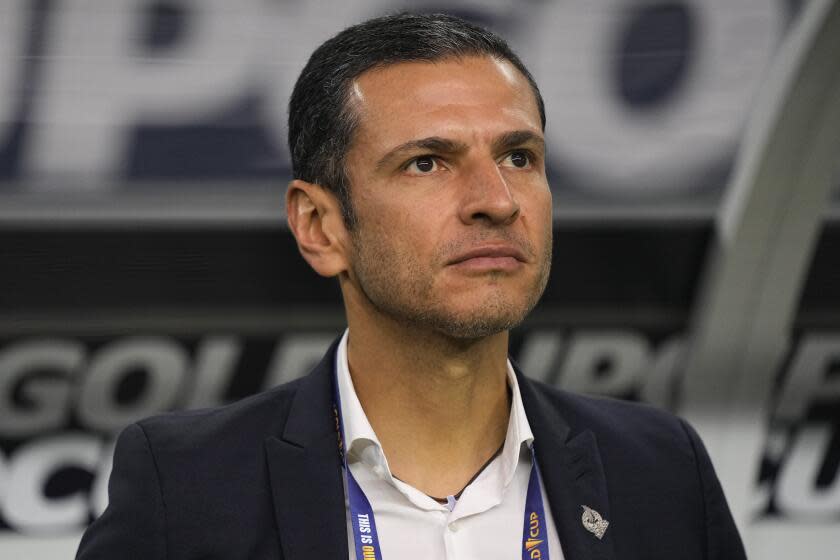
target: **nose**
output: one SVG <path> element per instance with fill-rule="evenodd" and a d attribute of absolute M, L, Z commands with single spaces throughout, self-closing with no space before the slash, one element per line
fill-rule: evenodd
<path fill-rule="evenodd" d="M 468 171 L 464 186 L 464 193 L 460 210 L 460 217 L 463 223 L 468 224 L 484 223 L 488 225 L 507 225 L 513 223 L 519 215 L 520 209 L 519 203 L 495 161 L 492 160 L 473 165 Z"/>

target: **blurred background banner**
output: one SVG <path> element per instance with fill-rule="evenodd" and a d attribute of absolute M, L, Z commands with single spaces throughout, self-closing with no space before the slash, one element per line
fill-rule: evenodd
<path fill-rule="evenodd" d="M 802 193 L 801 184 L 829 184 L 823 195 L 801 200 L 753 196 L 750 161 L 771 162 L 774 144 L 754 140 L 766 121 L 786 131 L 785 116 L 808 76 L 826 75 L 825 87 L 807 82 L 805 102 L 820 109 L 820 90 L 838 86 L 831 72 L 806 68 L 823 44 L 809 41 L 832 18 L 831 2 L 747 0 L 445 2 L 225 0 L 0 0 L 0 558 L 70 558 L 83 528 L 105 508 L 113 439 L 126 424 L 161 411 L 221 405 L 305 374 L 344 326 L 340 295 L 334 282 L 317 277 L 301 259 L 284 221 L 283 194 L 291 169 L 286 143 L 286 106 L 294 81 L 314 48 L 347 25 L 397 9 L 450 12 L 491 28 L 507 38 L 535 75 L 547 104 L 548 174 L 554 195 L 555 241 L 552 277 L 541 304 L 512 338 L 511 353 L 528 375 L 562 388 L 637 400 L 683 414 L 696 424 L 708 445 L 752 558 L 787 559 L 792 554 L 833 558 L 840 541 L 840 182 L 840 147 L 830 177 L 797 174 L 787 190 Z M 728 321 L 733 333 L 720 328 L 719 306 L 741 315 Z M 819 137 L 821 118 L 812 117 L 800 128 Z M 752 274 L 726 272 L 755 257 Z M 790 282 L 772 283 L 773 269 L 789 273 Z M 767 235 L 755 236 L 753 210 Z M 751 144 L 766 148 L 760 156 L 749 158 Z M 781 334 L 761 337 L 762 324 Z M 714 327 L 724 341 L 703 333 Z M 788 239 L 805 240 L 779 251 Z"/>

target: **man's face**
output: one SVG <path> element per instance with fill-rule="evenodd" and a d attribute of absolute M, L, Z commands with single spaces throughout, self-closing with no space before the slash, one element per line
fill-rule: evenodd
<path fill-rule="evenodd" d="M 401 323 L 434 330 L 454 338 L 476 338 L 500 332 L 518 324 L 537 302 L 547 282 L 551 257 L 552 205 L 544 168 L 544 147 L 539 112 L 527 80 L 509 63 L 486 57 L 472 57 L 434 62 L 399 63 L 363 73 L 355 82 L 351 101 L 360 121 L 345 161 L 358 225 L 351 233 L 348 279 L 361 304 Z"/>

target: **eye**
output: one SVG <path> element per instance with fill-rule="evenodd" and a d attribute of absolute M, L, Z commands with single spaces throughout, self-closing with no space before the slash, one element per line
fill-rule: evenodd
<path fill-rule="evenodd" d="M 406 167 L 406 170 L 415 174 L 428 174 L 438 170 L 438 164 L 436 158 L 432 156 L 419 156 L 410 161 Z"/>
<path fill-rule="evenodd" d="M 510 152 L 502 161 L 502 165 L 509 167 L 514 167 L 522 169 L 527 168 L 531 165 L 531 158 L 528 152 L 521 150 Z"/>

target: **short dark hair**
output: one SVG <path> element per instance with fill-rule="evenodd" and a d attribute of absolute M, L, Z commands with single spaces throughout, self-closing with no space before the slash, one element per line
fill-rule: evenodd
<path fill-rule="evenodd" d="M 451 57 L 488 56 L 508 61 L 516 67 L 528 81 L 534 93 L 543 129 L 545 125 L 544 104 L 536 82 L 518 57 L 501 37 L 483 28 L 447 14 L 427 14 L 399 13 L 369 20 L 343 30 L 315 50 L 296 82 L 289 104 L 288 138 L 294 178 L 321 185 L 332 191 L 338 198 L 345 222 L 350 230 L 356 226 L 356 220 L 351 201 L 349 180 L 345 171 L 345 158 L 357 125 L 357 117 L 348 102 L 353 80 L 369 69 L 410 61 L 435 61 Z"/>

